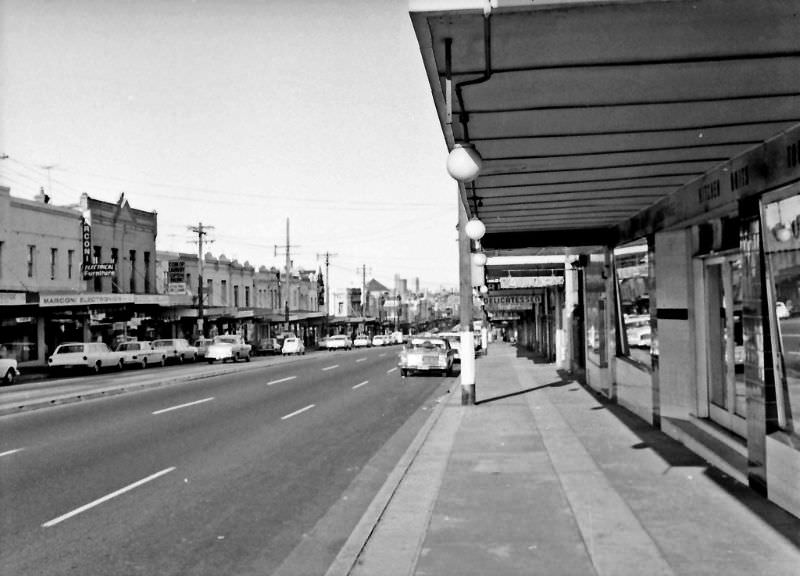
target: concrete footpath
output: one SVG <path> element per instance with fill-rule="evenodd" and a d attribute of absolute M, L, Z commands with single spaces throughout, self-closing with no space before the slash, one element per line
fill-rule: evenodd
<path fill-rule="evenodd" d="M 490 575 L 712 575 L 800 575 L 800 520 L 713 468 L 677 443 L 620 407 L 603 401 L 589 390 L 559 373 L 552 364 L 539 363 L 507 343 L 492 343 L 488 355 L 477 360 L 477 405 L 462 407 L 457 386 L 436 411 L 327 571 L 327 576 Z"/>

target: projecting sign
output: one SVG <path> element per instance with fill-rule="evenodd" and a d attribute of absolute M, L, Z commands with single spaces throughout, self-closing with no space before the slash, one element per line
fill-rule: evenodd
<path fill-rule="evenodd" d="M 560 286 L 564 284 L 564 276 L 527 276 L 525 277 L 500 277 L 499 282 L 500 288 L 504 289 L 523 288 L 538 288 L 552 286 Z"/>
<path fill-rule="evenodd" d="M 187 286 L 185 282 L 169 282 L 168 285 L 168 291 L 167 289 L 168 294 L 177 295 L 182 295 L 188 293 Z"/>
<path fill-rule="evenodd" d="M 174 260 L 168 262 L 168 271 L 169 283 L 185 283 L 185 261 Z"/>
<path fill-rule="evenodd" d="M 90 263 L 92 258 L 92 249 L 91 245 L 92 243 L 91 226 L 89 222 L 86 218 L 81 218 L 81 231 L 82 253 L 82 259 L 83 263 Z"/>
<path fill-rule="evenodd" d="M 101 277 L 109 277 L 114 275 L 116 266 L 114 263 L 83 263 L 82 268 L 83 280 Z"/>

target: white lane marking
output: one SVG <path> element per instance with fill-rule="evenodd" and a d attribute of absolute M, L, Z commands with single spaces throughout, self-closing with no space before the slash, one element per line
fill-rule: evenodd
<path fill-rule="evenodd" d="M 311 409 L 316 405 L 312 404 L 303 408 L 291 413 L 284 416 L 280 419 L 284 420 L 288 419 L 299 414 Z"/>
<path fill-rule="evenodd" d="M 19 449 L 14 449 L 10 450 L 0 453 L 0 457 L 2 457 L 10 455 L 21 451 L 25 449 L 23 448 L 17 448 Z"/>
<path fill-rule="evenodd" d="M 272 386 L 272 385 L 292 380 L 298 378 L 295 376 L 289 376 L 291 377 L 287 377 L 280 379 L 268 382 L 266 386 Z"/>
<path fill-rule="evenodd" d="M 334 369 L 339 367 L 339 365 L 333 365 L 322 369 L 322 371 L 326 371 Z"/>
<path fill-rule="evenodd" d="M 395 367 L 387 371 L 387 374 L 391 373 L 397 370 L 399 368 Z"/>
<path fill-rule="evenodd" d="M 378 355 L 380 356 L 378 357 L 383 357 L 387 356 L 387 353 L 383 353 Z"/>
<path fill-rule="evenodd" d="M 51 527 L 61 522 L 88 510 L 144 484 L 175 470 L 175 467 L 170 467 L 149 476 L 87 504 L 43 524 L 42 527 L 46 528 Z"/>
<path fill-rule="evenodd" d="M 157 415 L 171 411 L 195 405 L 203 403 L 214 400 L 214 397 L 209 397 L 204 399 L 203 399 L 179 405 L 174 406 L 160 410 L 152 412 L 152 415 Z"/>
<path fill-rule="evenodd" d="M 364 381 L 352 387 L 353 390 L 357 389 L 367 384 L 368 384 L 369 381 Z"/>
<path fill-rule="evenodd" d="M 365 356 L 364 358 L 360 358 L 356 360 L 357 363 L 362 362 L 367 360 L 367 359 Z"/>

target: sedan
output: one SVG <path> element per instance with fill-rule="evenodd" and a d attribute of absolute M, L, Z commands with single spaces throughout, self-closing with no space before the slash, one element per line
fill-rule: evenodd
<path fill-rule="evenodd" d="M 17 367 L 17 360 L 10 358 L 0 358 L 0 377 L 5 384 L 13 384 L 15 379 L 19 374 Z"/>
<path fill-rule="evenodd" d="M 217 360 L 223 363 L 228 360 L 235 362 L 241 358 L 248 362 L 250 361 L 252 346 L 246 343 L 240 335 L 221 335 L 215 337 L 212 344 L 208 348 L 206 352 L 206 361 L 210 364 Z"/>
<path fill-rule="evenodd" d="M 301 355 L 305 354 L 305 348 L 303 343 L 301 339 L 294 337 L 286 337 L 284 341 L 282 349 L 282 355 L 287 356 L 285 355 L 294 354 Z"/>
<path fill-rule="evenodd" d="M 166 358 L 165 352 L 161 349 L 153 348 L 150 342 L 144 341 L 132 341 L 119 343 L 114 351 L 119 353 L 122 361 L 125 365 L 134 364 L 138 364 L 141 368 L 145 368 L 149 365 L 159 365 L 164 366 Z"/>
<path fill-rule="evenodd" d="M 326 347 L 328 350 L 339 349 L 349 350 L 353 347 L 353 342 L 345 335 L 335 335 L 327 338 L 327 342 Z"/>
<path fill-rule="evenodd" d="M 360 334 L 354 340 L 352 345 L 356 348 L 365 347 L 369 347 L 373 344 L 369 336 L 364 334 Z"/>

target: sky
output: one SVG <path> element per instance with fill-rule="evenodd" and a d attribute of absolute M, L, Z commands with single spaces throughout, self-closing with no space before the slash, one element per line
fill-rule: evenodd
<path fill-rule="evenodd" d="M 0 0 L 0 156 L 0 185 L 10 186 L 12 196 L 33 198 L 43 186 L 55 205 L 77 204 L 81 193 L 115 203 L 123 192 L 133 208 L 158 212 L 157 250 L 194 252 L 190 226 L 211 226 L 208 251 L 257 266 L 284 266 L 287 218 L 290 223 L 290 251 L 296 269 L 324 269 L 324 253 L 330 253 L 330 286 L 334 289 L 360 285 L 362 272 L 392 288 L 395 274 L 410 280 L 418 277 L 423 288 L 458 288 L 457 186 L 445 170 L 447 151 L 409 15 L 407 0 L 320 0 L 303 2 L 263 0 Z"/>

